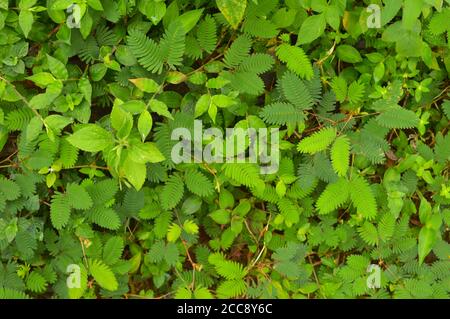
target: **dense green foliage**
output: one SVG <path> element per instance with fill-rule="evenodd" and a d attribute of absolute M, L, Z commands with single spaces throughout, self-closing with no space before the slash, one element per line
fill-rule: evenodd
<path fill-rule="evenodd" d="M 0 0 L 0 281 L 0 298 L 357 298 L 449 298 L 450 294 L 450 169 L 449 98 L 450 46 L 450 0 Z M 195 119 L 201 119 L 205 128 L 280 128 L 280 160 L 278 173 L 263 175 L 256 163 L 174 163 L 171 158 L 173 128 L 193 129 Z M 381 285 L 374 288 L 367 284 L 371 263 L 381 268 Z M 68 266 L 80 269 L 80 287 L 67 286 Z M 374 12 L 366 10 L 371 3 L 380 6 L 379 27 L 370 27 Z"/>

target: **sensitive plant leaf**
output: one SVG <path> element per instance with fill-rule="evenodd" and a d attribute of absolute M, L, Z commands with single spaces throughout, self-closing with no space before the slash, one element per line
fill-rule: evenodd
<path fill-rule="evenodd" d="M 335 139 L 337 133 L 335 128 L 330 127 L 321 130 L 301 140 L 297 147 L 298 151 L 305 153 L 314 154 L 321 151 L 325 150 Z"/>
<path fill-rule="evenodd" d="M 320 196 L 316 204 L 320 214 L 327 214 L 335 210 L 340 206 L 344 204 L 348 200 L 350 193 L 350 186 L 348 181 L 344 178 L 340 178 L 337 182 L 328 184 L 327 186 Z"/>
<path fill-rule="evenodd" d="M 302 48 L 294 46 L 284 43 L 277 47 L 276 52 L 279 59 L 287 64 L 287 67 L 301 77 L 310 80 L 313 76 L 313 71 L 311 63 Z"/>
<path fill-rule="evenodd" d="M 339 176 L 343 176 L 346 174 L 349 167 L 350 145 L 349 139 L 344 135 L 337 137 L 331 149 L 331 158 L 334 170 Z"/>
<path fill-rule="evenodd" d="M 367 181 L 362 177 L 358 176 L 353 178 L 350 182 L 350 197 L 354 206 L 356 207 L 357 213 L 370 220 L 376 217 L 377 213 L 377 204 L 373 193 Z"/>
<path fill-rule="evenodd" d="M 110 291 L 114 291 L 118 289 L 118 283 L 116 278 L 114 274 L 110 268 L 102 261 L 97 259 L 95 259 L 89 262 L 89 271 L 99 285 L 101 287 Z"/>

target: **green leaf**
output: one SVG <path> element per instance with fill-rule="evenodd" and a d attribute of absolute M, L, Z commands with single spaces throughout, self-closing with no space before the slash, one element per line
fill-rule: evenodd
<path fill-rule="evenodd" d="M 26 38 L 27 38 L 29 33 L 31 30 L 34 20 L 33 14 L 27 9 L 23 10 L 21 10 L 19 14 L 19 24 L 22 31 Z"/>
<path fill-rule="evenodd" d="M 71 183 L 67 185 L 66 194 L 66 198 L 68 203 L 72 208 L 77 209 L 86 210 L 92 207 L 93 203 L 93 202 L 90 196 L 84 187 L 80 185 L 73 183 Z"/>
<path fill-rule="evenodd" d="M 129 155 L 130 159 L 136 163 L 144 164 L 148 162 L 153 163 L 157 163 L 165 160 L 164 155 L 160 152 L 155 143 L 149 142 L 143 143 L 139 141 L 134 141 L 131 145 L 129 149 Z"/>
<path fill-rule="evenodd" d="M 166 12 L 166 5 L 164 2 L 156 1 L 140 1 L 139 4 L 139 10 L 155 25 L 157 25 L 161 20 L 164 16 Z"/>
<path fill-rule="evenodd" d="M 107 229 L 116 230 L 120 227 L 121 223 L 120 219 L 116 211 L 110 208 L 104 207 L 93 207 L 89 212 L 88 210 L 88 215 L 91 221 L 96 224 Z"/>
<path fill-rule="evenodd" d="M 138 88 L 144 92 L 150 93 L 154 93 L 159 91 L 160 87 L 160 85 L 155 81 L 151 79 L 147 78 L 137 78 L 128 80 L 131 82 Z"/>
<path fill-rule="evenodd" d="M 423 6 L 423 0 L 406 0 L 408 1 L 404 1 L 403 6 L 404 5 L 403 9 L 402 22 L 404 28 L 407 29 L 411 30 L 419 17 Z"/>
<path fill-rule="evenodd" d="M 139 117 L 138 122 L 138 130 L 140 134 L 143 143 L 150 132 L 152 128 L 153 122 L 153 120 L 150 114 L 147 110 L 144 110 Z"/>
<path fill-rule="evenodd" d="M 362 225 L 362 226 L 358 228 L 358 232 L 363 240 L 369 245 L 371 246 L 375 246 L 378 242 L 378 232 L 375 226 L 371 223 L 367 221 Z"/>
<path fill-rule="evenodd" d="M 211 104 L 211 98 L 210 94 L 203 94 L 199 99 L 196 104 L 195 107 L 195 112 L 194 117 L 196 118 L 200 116 L 206 112 L 209 108 Z"/>
<path fill-rule="evenodd" d="M 88 102 L 91 102 L 92 92 L 92 87 L 90 82 L 88 78 L 84 77 L 80 79 L 78 84 L 80 91 Z"/>
<path fill-rule="evenodd" d="M 385 7 L 381 10 L 381 25 L 384 26 L 388 23 L 395 17 L 402 6 L 403 2 L 404 1 L 392 0 L 384 0 Z"/>
<path fill-rule="evenodd" d="M 419 264 L 420 266 L 423 262 L 426 256 L 430 253 L 433 248 L 434 245 L 439 237 L 439 231 L 426 227 L 422 227 L 419 233 L 418 244 L 418 248 Z"/>
<path fill-rule="evenodd" d="M 310 61 L 305 53 L 302 48 L 297 47 L 284 43 L 277 47 L 276 52 L 279 59 L 284 62 L 287 63 L 287 67 L 298 75 L 303 78 L 310 79 L 312 78 L 314 74 L 312 66 Z"/>
<path fill-rule="evenodd" d="M 164 102 L 154 99 L 149 102 L 149 103 L 151 110 L 159 115 L 166 117 L 173 120 L 173 117 L 169 111 L 167 106 Z"/>
<path fill-rule="evenodd" d="M 98 11 L 102 11 L 104 10 L 102 5 L 100 1 L 101 0 L 87 0 L 87 4 L 92 8 Z"/>
<path fill-rule="evenodd" d="M 40 87 L 43 88 L 47 87 L 50 84 L 55 82 L 56 80 L 50 73 L 46 72 L 40 72 L 36 74 L 34 74 L 31 76 L 27 77 L 27 79 L 32 81 Z"/>
<path fill-rule="evenodd" d="M 350 189 L 348 181 L 344 178 L 340 178 L 337 182 L 328 184 L 325 189 L 320 196 L 316 204 L 320 214 L 327 214 L 335 210 L 342 205 L 348 200 L 350 194 Z"/>
<path fill-rule="evenodd" d="M 66 197 L 62 194 L 57 194 L 53 196 L 50 208 L 50 215 L 51 221 L 54 227 L 59 230 L 63 228 L 68 222 L 70 217 L 70 212 L 71 212 L 69 203 Z"/>
<path fill-rule="evenodd" d="M 118 283 L 116 278 L 114 274 L 110 268 L 102 261 L 97 259 L 89 260 L 89 271 L 94 278 L 97 283 L 103 288 L 110 291 L 114 291 L 118 289 Z"/>
<path fill-rule="evenodd" d="M 172 224 L 169 228 L 167 235 L 167 238 L 168 242 L 174 242 L 178 239 L 181 234 L 182 229 L 181 228 L 178 224 L 174 223 L 172 223 Z"/>
<path fill-rule="evenodd" d="M 131 152 L 130 152 L 123 163 L 122 168 L 125 175 L 127 179 L 137 190 L 141 189 L 145 181 L 146 177 L 146 165 L 141 162 L 136 162 L 132 159 L 134 158 Z"/>
<path fill-rule="evenodd" d="M 68 78 L 68 72 L 64 64 L 60 61 L 54 58 L 47 54 L 47 61 L 50 71 L 56 78 L 64 80 Z"/>
<path fill-rule="evenodd" d="M 124 110 L 120 104 L 119 106 L 115 106 L 113 107 L 110 115 L 111 125 L 117 132 L 118 137 L 126 137 L 130 134 L 133 124 L 133 118 L 132 114 Z"/>
<path fill-rule="evenodd" d="M 341 176 L 345 176 L 349 167 L 350 146 L 350 142 L 346 135 L 342 135 L 337 138 L 334 143 L 331 149 L 331 157 L 333 168 L 338 175 Z"/>
<path fill-rule="evenodd" d="M 108 265 L 113 265 L 117 263 L 122 255 L 122 254 L 124 247 L 124 243 L 122 238 L 118 237 L 111 237 L 105 244 L 104 248 L 103 249 L 103 261 Z"/>
<path fill-rule="evenodd" d="M 330 127 L 321 130 L 308 137 L 304 138 L 297 146 L 298 151 L 305 153 L 315 154 L 316 153 L 324 150 L 333 142 L 335 138 L 337 133 L 335 128 Z"/>
<path fill-rule="evenodd" d="M 71 0 L 58 0 L 54 1 L 52 7 L 51 5 L 51 10 L 65 10 L 74 2 Z"/>
<path fill-rule="evenodd" d="M 179 21 L 183 27 L 184 33 L 187 33 L 191 31 L 196 25 L 202 14 L 204 9 L 199 9 L 195 10 L 191 10 L 184 13 L 178 17 L 177 17 L 176 21 Z"/>
<path fill-rule="evenodd" d="M 187 219 L 183 224 L 183 228 L 185 232 L 191 235 L 199 234 L 198 233 L 198 226 L 194 221 Z"/>
<path fill-rule="evenodd" d="M 97 125 L 93 124 L 85 124 L 82 128 L 78 130 L 67 138 L 67 141 L 76 147 L 82 150 L 90 152 L 96 152 L 101 151 L 113 144 L 113 139 L 112 134 L 101 127 Z"/>
<path fill-rule="evenodd" d="M 120 105 L 121 108 L 132 114 L 139 114 L 145 110 L 146 110 L 146 106 L 144 102 L 139 100 L 130 100 Z"/>
<path fill-rule="evenodd" d="M 388 128 L 410 128 L 417 127 L 420 121 L 418 117 L 415 113 L 410 110 L 405 109 L 399 106 L 397 106 L 382 113 L 376 117 L 376 121 L 382 126 Z"/>
<path fill-rule="evenodd" d="M 216 0 L 217 6 L 226 19 L 233 28 L 236 29 L 243 18 L 247 4 L 247 0 Z"/>
<path fill-rule="evenodd" d="M 225 209 L 218 209 L 220 210 L 216 210 L 209 214 L 209 215 L 216 223 L 224 225 L 230 223 L 230 211 L 229 211 Z"/>
<path fill-rule="evenodd" d="M 98 63 L 93 65 L 88 69 L 94 82 L 100 81 L 105 75 L 107 71 L 107 67 L 102 63 Z"/>
<path fill-rule="evenodd" d="M 27 126 L 26 133 L 26 138 L 28 141 L 32 141 L 38 137 L 42 130 L 43 124 L 42 120 L 38 117 L 33 117 Z"/>
<path fill-rule="evenodd" d="M 186 185 L 189 190 L 193 193 L 201 197 L 205 197 L 211 195 L 213 192 L 214 186 L 212 182 L 202 173 L 194 169 L 186 170 L 185 181 Z"/>
<path fill-rule="evenodd" d="M 183 196 L 184 190 L 184 184 L 182 178 L 178 175 L 172 175 L 166 182 L 163 188 L 161 194 L 160 192 L 161 205 L 163 209 L 169 210 L 175 207 L 180 201 Z"/>
<path fill-rule="evenodd" d="M 312 42 L 323 34 L 326 26 L 326 21 L 325 14 L 319 14 L 317 15 L 313 15 L 308 17 L 303 23 L 299 31 L 298 36 L 297 44 L 304 44 Z"/>
<path fill-rule="evenodd" d="M 336 52 L 339 58 L 340 59 L 345 62 L 352 63 L 357 63 L 362 61 L 362 58 L 358 50 L 356 50 L 353 46 L 347 45 L 341 45 L 337 47 Z"/>
<path fill-rule="evenodd" d="M 207 288 L 203 287 L 196 287 L 195 292 L 194 290 L 194 295 L 195 299 L 213 299 L 213 295 L 211 293 Z"/>
<path fill-rule="evenodd" d="M 357 214 L 361 214 L 365 218 L 370 220 L 375 218 L 377 214 L 377 206 L 376 202 L 375 197 L 371 188 L 366 180 L 362 177 L 356 176 L 350 182 L 350 197 L 357 211 Z"/>
<path fill-rule="evenodd" d="M 28 9 L 32 7 L 36 4 L 37 0 L 20 0 L 19 3 L 19 7 L 21 10 L 26 9 Z"/>
<path fill-rule="evenodd" d="M 212 96 L 211 101 L 211 103 L 221 108 L 226 108 L 236 104 L 236 101 L 232 98 L 228 96 L 220 94 L 218 95 L 216 95 Z"/>

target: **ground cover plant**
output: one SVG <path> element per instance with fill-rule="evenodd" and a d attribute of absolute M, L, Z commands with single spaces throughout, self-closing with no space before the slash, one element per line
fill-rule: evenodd
<path fill-rule="evenodd" d="M 450 215 L 449 55 L 450 0 L 51 0 L 0 0 L 0 298 L 450 298 Z M 174 161 L 172 132 L 178 127 L 193 133 L 196 119 L 202 121 L 203 128 L 279 129 L 279 138 L 267 140 L 279 150 L 278 170 L 267 174 L 261 172 L 260 163 Z M 231 149 L 211 136 L 199 141 L 201 148 Z M 254 145 L 245 137 L 246 157 Z"/>

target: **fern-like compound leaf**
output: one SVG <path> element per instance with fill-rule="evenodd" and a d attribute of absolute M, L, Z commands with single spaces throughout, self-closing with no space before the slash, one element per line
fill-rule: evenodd
<path fill-rule="evenodd" d="M 314 101 L 308 89 L 302 80 L 295 75 L 294 73 L 290 72 L 286 72 L 280 80 L 279 84 L 282 90 L 283 94 L 288 101 L 297 107 L 303 110 L 309 109 L 314 105 Z"/>
<path fill-rule="evenodd" d="M 363 223 L 363 225 L 358 228 L 358 232 L 365 243 L 372 246 L 376 245 L 378 242 L 378 233 L 376 227 L 371 223 L 367 221 Z"/>
<path fill-rule="evenodd" d="M 106 207 L 95 207 L 90 209 L 87 213 L 88 218 L 94 223 L 98 225 L 107 229 L 113 230 L 117 230 L 121 224 L 120 219 L 117 213 L 114 209 Z"/>
<path fill-rule="evenodd" d="M 382 126 L 388 128 L 397 128 L 401 129 L 417 127 L 419 123 L 419 119 L 417 115 L 413 111 L 405 109 L 399 106 L 397 106 L 382 113 L 376 117 L 376 121 Z"/>
<path fill-rule="evenodd" d="M 328 184 L 324 191 L 322 193 L 316 203 L 316 206 L 320 214 L 327 214 L 335 210 L 342 205 L 348 200 L 350 193 L 350 186 L 348 181 L 344 178 L 340 178 L 337 182 Z"/>
<path fill-rule="evenodd" d="M 281 125 L 285 125 L 288 123 L 298 123 L 304 121 L 305 117 L 304 113 L 300 110 L 289 103 L 281 102 L 275 102 L 275 103 L 264 106 L 263 110 L 259 114 L 262 119 L 268 124 Z"/>
<path fill-rule="evenodd" d="M 305 153 L 314 154 L 321 151 L 325 150 L 335 139 L 337 133 L 335 128 L 331 127 L 328 127 L 317 132 L 308 137 L 304 138 L 297 146 L 298 151 Z"/>
<path fill-rule="evenodd" d="M 117 237 L 111 237 L 105 244 L 103 251 L 103 261 L 108 265 L 113 265 L 118 262 L 122 254 L 124 247 L 124 243 L 122 238 L 115 236 Z"/>
<path fill-rule="evenodd" d="M 260 173 L 258 166 L 252 163 L 225 163 L 222 167 L 224 173 L 227 177 L 232 179 L 241 184 L 250 187 L 254 187 L 263 190 L 265 186 L 264 182 L 261 178 L 259 173 Z"/>
<path fill-rule="evenodd" d="M 163 68 L 164 58 L 160 48 L 154 40 L 150 39 L 144 34 L 137 30 L 133 29 L 129 31 L 129 35 L 127 38 L 127 42 L 130 49 L 133 54 L 141 65 L 149 71 L 156 73 L 161 73 Z"/>
<path fill-rule="evenodd" d="M 118 283 L 116 278 L 113 272 L 110 267 L 106 265 L 103 261 L 98 259 L 94 259 L 89 261 L 89 270 L 91 274 L 94 278 L 97 283 L 103 288 L 110 291 L 114 291 L 118 289 Z"/>
<path fill-rule="evenodd" d="M 352 202 L 357 209 L 357 213 L 370 220 L 376 217 L 377 213 L 377 206 L 375 198 L 373 192 L 368 183 L 363 177 L 357 176 L 350 181 L 350 197 Z"/>
<path fill-rule="evenodd" d="M 56 229 L 60 230 L 66 225 L 69 220 L 71 210 L 69 202 L 64 194 L 55 194 L 52 198 L 50 209 L 50 217 L 53 225 Z"/>
<path fill-rule="evenodd" d="M 226 66 L 230 68 L 237 67 L 249 54 L 250 49 L 253 42 L 245 35 L 241 35 L 234 41 L 230 47 L 225 53 L 224 62 Z"/>
<path fill-rule="evenodd" d="M 206 16 L 204 20 L 198 24 L 197 35 L 198 42 L 201 48 L 208 53 L 212 53 L 215 48 L 217 43 L 217 28 L 215 20 L 210 16 Z"/>
<path fill-rule="evenodd" d="M 340 135 L 335 141 L 331 149 L 331 159 L 334 171 L 340 176 L 344 176 L 347 172 L 349 166 L 350 146 L 350 141 L 346 135 Z"/>
<path fill-rule="evenodd" d="M 93 203 L 91 198 L 90 196 L 84 187 L 74 183 L 71 183 L 67 185 L 66 195 L 68 203 L 70 204 L 72 208 L 77 209 L 86 210 L 92 207 Z"/>
<path fill-rule="evenodd" d="M 302 48 L 283 43 L 276 48 L 276 54 L 280 60 L 286 63 L 288 68 L 302 78 L 309 80 L 314 76 L 313 68 L 309 59 L 305 53 Z"/>
<path fill-rule="evenodd" d="M 184 53 L 185 47 L 185 32 L 182 24 L 177 21 L 173 21 L 169 26 L 160 42 L 160 53 L 164 60 L 169 66 L 171 68 L 182 64 L 182 58 Z"/>
<path fill-rule="evenodd" d="M 185 178 L 185 182 L 188 189 L 193 193 L 199 196 L 204 197 L 211 195 L 214 191 L 214 186 L 212 182 L 202 173 L 194 169 L 186 171 Z"/>
<path fill-rule="evenodd" d="M 262 53 L 256 53 L 251 55 L 244 58 L 238 69 L 240 71 L 249 72 L 257 74 L 261 74 L 271 70 L 274 64 L 274 58 L 268 54 Z"/>
<path fill-rule="evenodd" d="M 178 204 L 182 197 L 184 192 L 184 183 L 182 178 L 178 175 L 172 175 L 166 182 L 160 195 L 161 203 L 163 209 L 169 210 L 173 208 Z"/>

